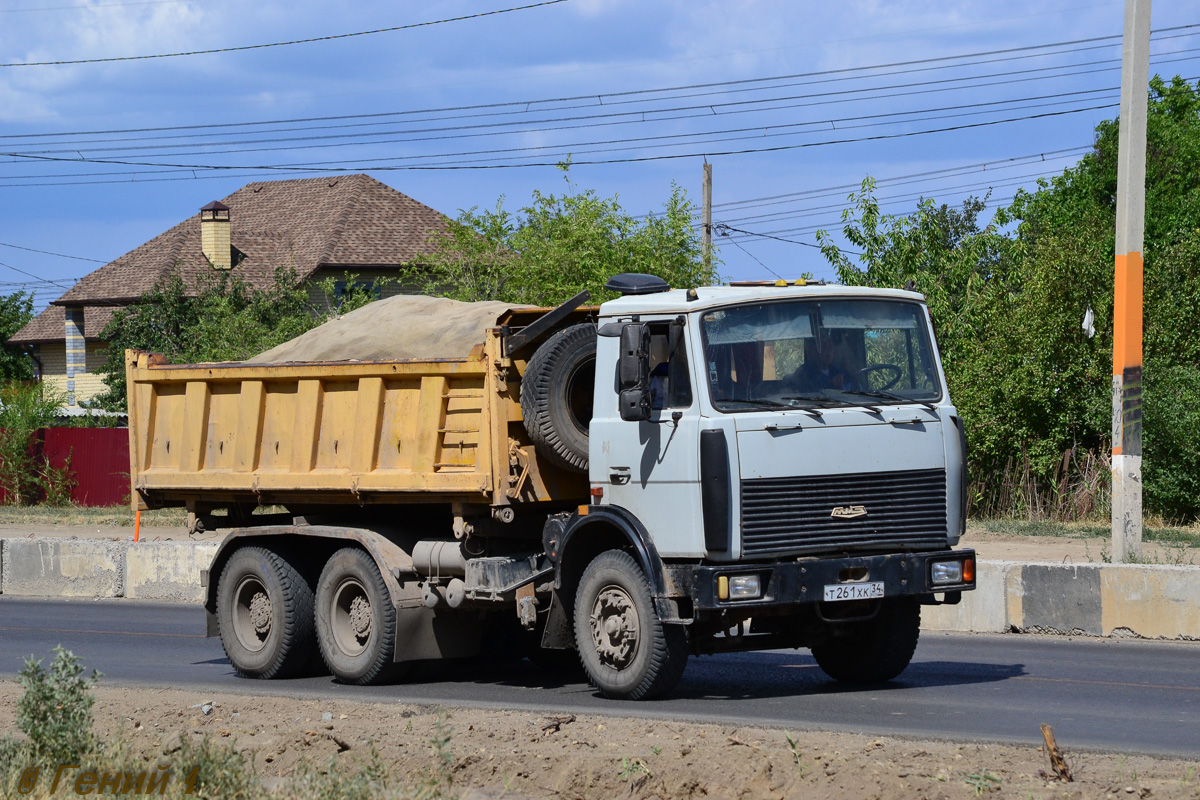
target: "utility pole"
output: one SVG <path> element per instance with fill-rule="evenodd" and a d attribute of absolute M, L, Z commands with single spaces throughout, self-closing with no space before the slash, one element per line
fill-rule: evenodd
<path fill-rule="evenodd" d="M 712 165 L 706 161 L 703 166 L 702 199 L 702 254 L 703 262 L 706 273 L 711 273 L 712 267 Z"/>
<path fill-rule="evenodd" d="M 1145 210 L 1146 138 L 1151 0 L 1126 0 L 1125 7 L 1118 152 L 1114 299 L 1112 451 L 1112 559 L 1117 564 L 1139 557 L 1142 538 L 1142 489 L 1143 241 Z"/>

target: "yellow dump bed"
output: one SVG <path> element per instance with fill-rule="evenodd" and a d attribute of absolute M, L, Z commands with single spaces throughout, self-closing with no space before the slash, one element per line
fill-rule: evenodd
<path fill-rule="evenodd" d="M 585 476 L 562 474 L 540 462 L 521 425 L 518 380 L 525 363 L 501 357 L 499 331 L 490 331 L 483 345 L 464 358 L 395 361 L 256 364 L 238 363 L 170 365 L 159 356 L 137 351 L 127 351 L 133 502 L 135 508 L 193 505 L 445 502 L 495 506 L 587 495 Z"/>

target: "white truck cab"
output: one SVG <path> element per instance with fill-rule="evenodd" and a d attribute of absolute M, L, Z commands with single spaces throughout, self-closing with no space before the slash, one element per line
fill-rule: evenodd
<path fill-rule="evenodd" d="M 923 296 L 907 291 L 793 284 L 717 287 L 627 295 L 600 307 L 596 390 L 590 429 L 589 479 L 598 503 L 625 507 L 651 530 L 660 556 L 724 561 L 830 552 L 895 552 L 898 547 L 944 547 L 956 545 L 964 529 L 962 425 L 948 395 Z M 645 419 L 622 419 L 618 371 L 619 333 L 634 323 L 644 326 L 648 337 L 649 411 Z M 726 519 L 713 519 L 712 470 L 729 475 Z M 706 537 L 704 509 L 711 509 L 708 523 L 724 530 Z M 710 485 L 700 477 L 707 466 Z M 705 463 L 723 456 L 726 464 Z"/>
<path fill-rule="evenodd" d="M 924 297 L 907 291 L 782 282 L 673 290 L 653 275 L 618 275 L 606 286 L 623 294 L 599 308 L 588 466 L 592 502 L 572 516 L 549 549 L 557 554 L 558 602 L 574 614 L 573 641 L 594 684 L 611 697 L 654 696 L 673 686 L 688 654 L 803 646 L 811 649 L 822 669 L 838 680 L 859 683 L 893 679 L 908 665 L 918 640 L 921 604 L 956 603 L 975 583 L 974 552 L 955 549 L 965 527 L 965 441 L 962 424 L 948 394 Z M 628 544 L 602 539 L 604 529 L 622 528 Z M 550 624 L 543 645 L 565 646 Z"/>

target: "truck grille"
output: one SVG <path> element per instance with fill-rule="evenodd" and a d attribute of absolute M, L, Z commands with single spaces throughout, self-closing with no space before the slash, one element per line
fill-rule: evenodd
<path fill-rule="evenodd" d="M 946 477 L 943 469 L 744 480 L 741 484 L 742 554 L 749 557 L 853 551 L 894 551 L 940 549 L 947 547 Z M 830 516 L 836 507 L 854 515 L 856 506 L 862 506 L 867 514 L 846 519 Z"/>

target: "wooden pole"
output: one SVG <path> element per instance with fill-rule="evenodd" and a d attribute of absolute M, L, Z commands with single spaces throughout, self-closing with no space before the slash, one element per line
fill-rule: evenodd
<path fill-rule="evenodd" d="M 712 165 L 706 161 L 703 166 L 702 201 L 702 254 L 704 266 L 706 273 L 711 273 L 712 267 Z"/>
<path fill-rule="evenodd" d="M 1125 9 L 1118 156 L 1114 298 L 1112 452 L 1112 559 L 1117 564 L 1140 557 L 1142 534 L 1142 437 L 1143 241 L 1145 210 L 1146 139 L 1151 0 L 1126 0 Z"/>

